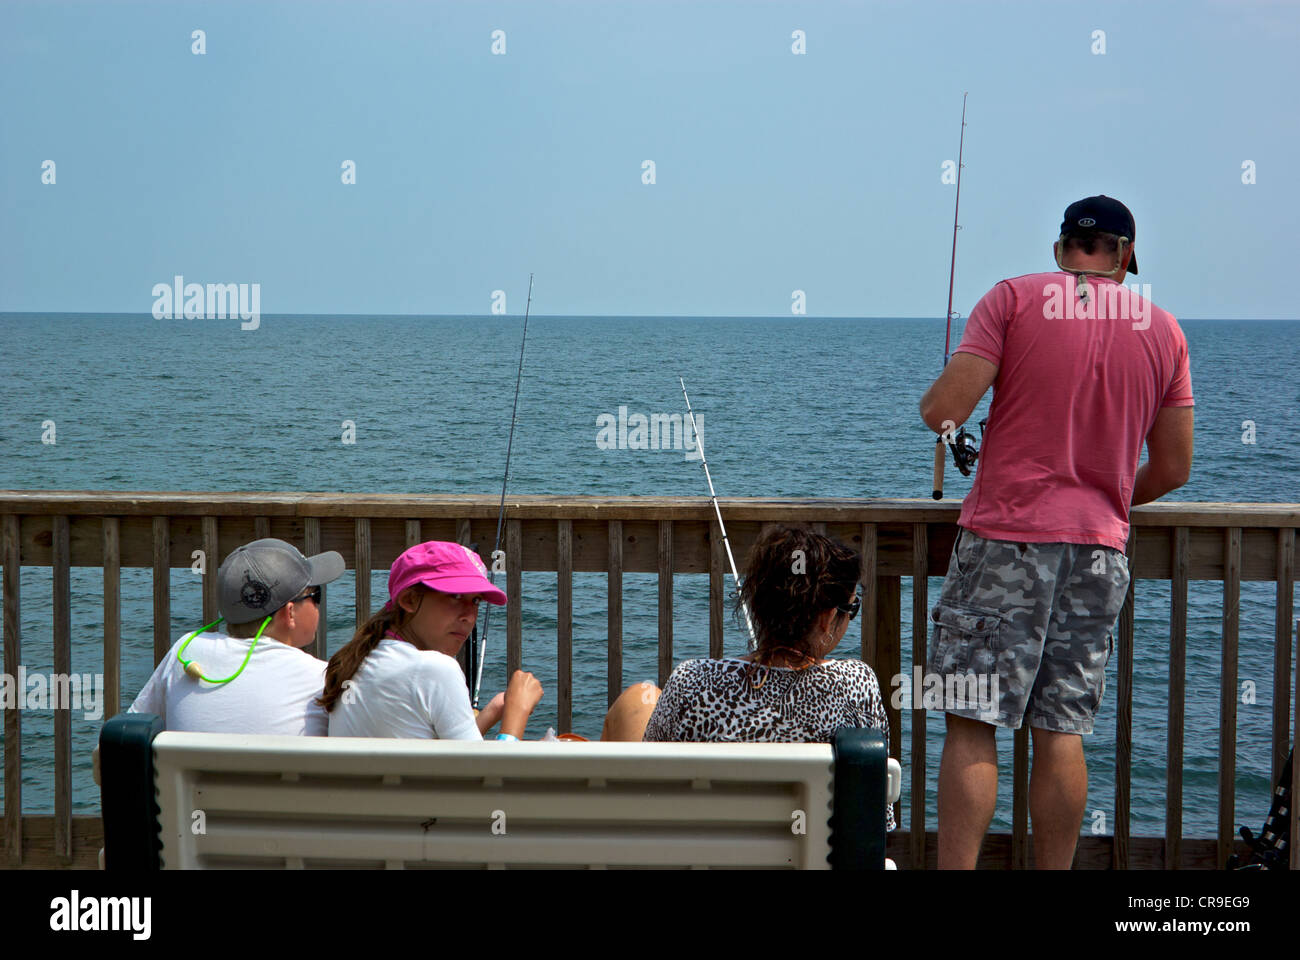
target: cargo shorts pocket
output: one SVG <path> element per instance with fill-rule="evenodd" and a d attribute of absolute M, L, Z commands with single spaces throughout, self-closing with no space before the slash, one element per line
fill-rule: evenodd
<path fill-rule="evenodd" d="M 942 675 L 973 673 L 995 674 L 1003 619 L 998 614 L 967 607 L 936 606 L 931 615 L 936 625 L 929 663 L 929 670 Z"/>

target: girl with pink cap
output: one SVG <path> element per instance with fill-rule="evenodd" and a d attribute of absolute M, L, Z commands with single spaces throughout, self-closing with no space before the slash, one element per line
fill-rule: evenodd
<path fill-rule="evenodd" d="M 479 602 L 505 605 L 507 595 L 489 581 L 480 556 L 460 544 L 432 540 L 412 547 L 399 556 L 389 572 L 389 601 L 357 630 L 352 640 L 331 657 L 327 667 L 323 693 L 318 702 L 328 711 L 330 736 L 479 739 L 500 721 L 500 739 L 517 739 L 523 735 L 527 719 L 543 695 L 542 685 L 533 674 L 516 670 L 504 694 L 498 694 L 475 717 L 463 673 L 455 658 L 474 628 Z"/>

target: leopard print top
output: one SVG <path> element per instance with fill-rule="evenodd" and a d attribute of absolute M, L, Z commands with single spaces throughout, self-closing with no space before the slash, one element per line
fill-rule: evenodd
<path fill-rule="evenodd" d="M 888 722 L 876 676 L 869 666 L 858 660 L 832 660 L 800 670 L 777 667 L 758 667 L 737 657 L 719 660 L 699 659 L 679 663 L 665 685 L 643 736 L 644 741 L 712 742 L 832 742 L 836 730 L 842 727 L 875 727 L 883 731 L 888 742 Z M 893 807 L 889 805 L 888 829 L 895 829 Z"/>

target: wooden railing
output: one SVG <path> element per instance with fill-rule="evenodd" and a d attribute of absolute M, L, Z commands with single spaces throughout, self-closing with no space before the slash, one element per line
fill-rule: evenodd
<path fill-rule="evenodd" d="M 1171 580 L 1165 836 L 1131 836 L 1130 805 L 1133 725 L 1134 589 L 1130 590 L 1116 633 L 1117 670 L 1114 828 L 1112 836 L 1080 837 L 1078 867 L 1218 867 L 1233 848 L 1239 595 L 1241 580 L 1276 582 L 1272 741 L 1249 749 L 1270 752 L 1275 782 L 1292 737 L 1291 632 L 1300 504 L 1168 503 L 1135 508 L 1128 552 L 1134 587 L 1138 580 Z M 121 711 L 121 568 L 150 567 L 153 572 L 153 644 L 155 664 L 173 644 L 170 626 L 171 570 L 190 567 L 194 550 L 205 551 L 202 621 L 216 619 L 215 571 L 221 559 L 241 543 L 271 535 L 299 545 L 307 555 L 336 549 L 356 573 L 357 623 L 371 613 L 370 576 L 411 544 L 430 539 L 493 543 L 499 503 L 491 496 L 352 495 L 291 493 L 136 493 L 39 491 L 0 493 L 4 671 L 14 677 L 21 662 L 19 567 L 50 567 L 53 579 L 53 673 L 71 672 L 70 567 L 103 568 L 105 718 Z M 608 576 L 608 702 L 623 689 L 623 575 L 640 571 L 658 574 L 658 672 L 661 685 L 673 668 L 673 574 L 695 574 L 709 577 L 709 655 L 723 655 L 725 554 L 708 498 L 518 496 L 507 499 L 505 534 L 507 670 L 522 664 L 522 572 L 556 572 L 558 723 L 567 730 L 572 720 L 573 573 L 603 570 Z M 902 579 L 911 578 L 911 664 L 924 667 L 929 621 L 927 577 L 945 574 L 960 505 L 908 500 L 742 500 L 723 501 L 729 538 L 742 559 L 766 523 L 804 522 L 861 550 L 864 593 L 860 651 L 888 691 L 888 679 L 899 674 L 903 654 Z M 1182 806 L 1188 581 L 1223 582 L 1222 669 L 1220 684 L 1218 835 L 1213 840 L 1182 837 Z M 4 862 L 11 866 L 92 866 L 103 836 L 98 819 L 71 815 L 71 710 L 54 711 L 54 817 L 22 815 L 21 711 L 4 710 Z M 899 713 L 889 703 L 891 751 L 909 771 L 907 828 L 892 835 L 891 853 L 904 867 L 934 865 L 935 836 L 926 829 L 925 709 L 911 710 L 911 741 L 904 747 Z M 981 863 L 993 867 L 1028 867 L 1028 729 L 1014 735 L 1012 832 L 987 837 Z M 314 652 L 323 652 L 326 617 L 323 613 Z"/>

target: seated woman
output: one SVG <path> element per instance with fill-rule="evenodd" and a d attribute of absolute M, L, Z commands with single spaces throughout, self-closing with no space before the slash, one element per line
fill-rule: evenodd
<path fill-rule="evenodd" d="M 388 603 L 357 630 L 352 640 L 331 657 L 326 670 L 323 694 L 318 701 L 329 714 L 329 736 L 477 739 L 501 721 L 501 740 L 521 737 L 530 714 L 543 695 L 542 684 L 530 673 L 515 671 L 504 694 L 498 694 L 475 717 L 464 675 L 455 657 L 472 632 L 480 601 L 504 606 L 507 595 L 490 583 L 479 555 L 459 544 L 432 540 L 410 548 L 398 557 L 390 569 Z"/>
<path fill-rule="evenodd" d="M 521 739 L 528 719 L 543 695 L 542 685 L 532 673 L 515 670 L 504 693 L 497 694 L 475 717 L 465 677 L 455 657 L 473 631 L 480 601 L 504 606 L 507 595 L 489 582 L 481 557 L 458 543 L 431 541 L 413 546 L 397 558 L 389 573 L 389 602 L 357 630 L 352 640 L 330 658 L 319 703 L 328 713 L 328 733 L 332 736 L 478 740 L 500 721 L 499 739 Z M 639 740 L 659 691 L 651 683 L 631 686 L 612 706 L 601 738 L 608 740 Z"/>
<path fill-rule="evenodd" d="M 859 609 L 860 560 L 855 551 L 822 535 L 800 528 L 778 527 L 761 536 L 749 556 L 748 573 L 738 591 L 736 612 L 747 606 L 757 639 L 757 651 L 744 657 L 689 660 L 678 665 L 666 683 L 646 727 L 644 741 L 831 742 L 840 727 L 876 727 L 888 737 L 888 723 L 877 679 L 871 668 L 858 659 L 830 660 L 825 657 L 838 645 Z M 895 828 L 891 804 L 887 825 Z"/>

